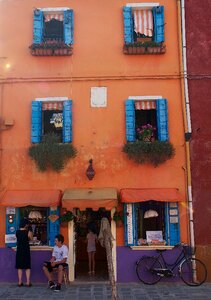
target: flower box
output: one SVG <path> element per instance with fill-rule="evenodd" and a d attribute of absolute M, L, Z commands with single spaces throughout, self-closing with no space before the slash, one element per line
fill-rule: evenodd
<path fill-rule="evenodd" d="M 137 55 L 154 54 L 164 54 L 166 51 L 166 46 L 161 43 L 149 42 L 142 43 L 138 42 L 137 43 L 129 44 L 125 44 L 123 48 L 123 53 L 129 55 Z"/>
<path fill-rule="evenodd" d="M 29 47 L 33 56 L 68 56 L 72 55 L 73 51 L 73 49 L 72 45 L 65 44 L 64 42 L 54 41 L 48 41 L 38 44 L 33 44 Z"/>

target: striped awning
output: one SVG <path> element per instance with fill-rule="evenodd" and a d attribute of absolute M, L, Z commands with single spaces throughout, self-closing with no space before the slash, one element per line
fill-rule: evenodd
<path fill-rule="evenodd" d="M 156 109 L 156 101 L 135 101 L 135 109 L 138 110 L 147 110 Z"/>
<path fill-rule="evenodd" d="M 63 13 L 48 13 L 43 16 L 45 16 L 44 20 L 46 21 L 44 22 L 48 22 L 52 20 L 53 19 L 55 19 L 59 21 L 63 21 L 64 18 Z"/>
<path fill-rule="evenodd" d="M 60 102 L 47 102 L 42 104 L 42 110 L 46 111 L 47 110 L 61 110 L 62 112 L 63 108 L 63 102 L 59 101 Z"/>
<path fill-rule="evenodd" d="M 146 35 L 144 36 L 152 37 L 153 35 L 153 17 L 152 10 L 134 10 L 133 15 L 134 13 L 134 22 L 135 32 L 138 33 Z"/>

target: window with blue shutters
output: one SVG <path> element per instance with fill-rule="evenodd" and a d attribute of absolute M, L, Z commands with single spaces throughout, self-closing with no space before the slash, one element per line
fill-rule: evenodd
<path fill-rule="evenodd" d="M 125 54 L 161 54 L 165 53 L 165 47 L 164 43 L 165 39 L 164 34 L 164 6 L 157 6 L 153 7 L 153 2 L 151 5 L 150 3 L 146 4 L 137 3 L 135 7 L 134 3 L 131 7 L 129 3 L 128 5 L 123 7 L 124 38 L 124 46 L 123 50 Z"/>
<path fill-rule="evenodd" d="M 179 212 L 178 203 L 174 203 L 162 202 L 150 200 L 151 201 L 147 201 L 138 203 L 124 203 L 124 213 L 125 221 L 124 219 L 125 233 L 125 246 L 145 246 L 154 244 L 161 245 L 169 245 L 173 246 L 180 242 L 180 233 Z"/>
<path fill-rule="evenodd" d="M 52 133 L 56 134 L 59 138 L 60 142 L 67 143 L 72 142 L 72 100 L 67 100 L 63 101 L 56 102 L 38 101 L 32 101 L 31 125 L 31 143 L 40 143 L 42 140 L 42 136 L 47 134 Z"/>
<path fill-rule="evenodd" d="M 46 8 L 48 9 L 43 8 L 43 9 L 34 9 L 33 30 L 33 43 L 30 47 L 32 55 L 39 56 L 45 56 L 58 55 L 56 56 L 71 55 L 72 51 L 74 28 L 74 17 L 73 10 L 68 8 L 64 9 L 55 8 L 51 10 L 52 9 Z"/>
<path fill-rule="evenodd" d="M 169 137 L 168 132 L 168 108 L 166 99 L 137 101 L 135 100 L 129 99 L 125 101 L 126 132 L 126 138 L 127 142 L 133 142 L 137 140 L 148 141 L 152 141 L 156 140 L 163 141 L 168 141 Z"/>

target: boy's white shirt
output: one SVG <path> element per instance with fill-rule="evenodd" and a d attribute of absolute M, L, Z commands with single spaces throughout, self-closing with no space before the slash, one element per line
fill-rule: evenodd
<path fill-rule="evenodd" d="M 66 258 L 68 258 L 68 247 L 65 245 L 60 246 L 62 247 L 54 246 L 52 256 L 55 257 L 55 262 L 61 261 Z"/>

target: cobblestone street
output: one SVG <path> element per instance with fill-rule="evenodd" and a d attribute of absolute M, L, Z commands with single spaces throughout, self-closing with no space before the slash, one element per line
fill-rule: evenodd
<path fill-rule="evenodd" d="M 66 300 L 70 299 L 75 300 L 98 300 L 111 299 L 111 289 L 109 285 L 101 283 L 79 284 L 74 283 L 63 287 L 60 293 L 57 293 L 46 288 L 46 285 L 40 284 L 35 285 L 30 288 L 24 287 L 19 288 L 14 284 L 0 284 L 0 299 L 14 300 L 35 299 L 57 299 Z M 161 283 L 151 286 L 133 283 L 135 284 L 118 284 L 118 291 L 119 299 L 123 300 L 124 299 L 133 300 L 137 299 L 148 300 L 166 300 L 164 299 L 172 300 L 176 299 L 185 300 L 200 300 L 211 299 L 211 286 L 210 282 L 199 287 L 189 287 L 184 284 Z"/>

